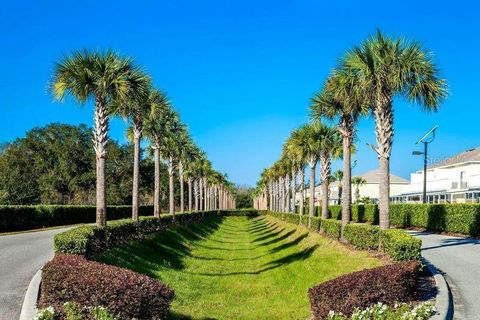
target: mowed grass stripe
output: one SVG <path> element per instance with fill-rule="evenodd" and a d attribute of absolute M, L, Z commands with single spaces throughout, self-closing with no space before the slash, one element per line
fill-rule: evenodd
<path fill-rule="evenodd" d="M 171 319 L 305 319 L 309 317 L 308 289 L 316 284 L 336 277 L 343 274 L 380 265 L 381 261 L 370 256 L 365 252 L 353 251 L 331 240 L 310 232 L 305 228 L 264 216 L 252 218 L 242 217 L 214 217 L 200 224 L 183 226 L 149 236 L 145 241 L 133 243 L 129 246 L 112 250 L 101 256 L 99 260 L 135 270 L 157 278 L 171 286 L 177 293 L 172 307 Z"/>

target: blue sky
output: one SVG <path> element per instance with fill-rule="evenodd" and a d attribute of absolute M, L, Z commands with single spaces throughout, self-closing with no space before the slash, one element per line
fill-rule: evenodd
<path fill-rule="evenodd" d="M 26 130 L 53 122 L 92 124 L 92 105 L 81 107 L 70 101 L 62 104 L 54 102 L 47 91 L 47 84 L 51 76 L 54 62 L 75 49 L 112 49 L 135 58 L 153 77 L 156 85 L 167 92 L 196 141 L 208 154 L 216 169 L 227 173 L 235 183 L 254 185 L 261 170 L 278 158 L 282 144 L 292 129 L 308 121 L 309 98 L 317 91 L 342 54 L 379 28 L 393 36 L 401 35 L 421 41 L 427 49 L 433 51 L 442 76 L 448 80 L 450 95 L 437 114 L 425 114 L 419 107 L 395 99 L 395 137 L 391 166 L 392 173 L 405 177 L 422 165 L 421 158 L 411 156 L 415 140 L 436 123 L 440 126 L 436 140 L 431 146 L 432 157 L 440 158 L 480 145 L 478 129 L 478 103 L 480 96 L 478 75 L 479 65 L 480 7 L 473 2 L 406 1 L 393 3 L 386 1 L 250 1 L 67 1 L 3 1 L 0 7 L 1 52 L 0 103 L 1 126 L 0 142 L 6 142 L 25 135 Z M 377 168 L 377 157 L 365 144 L 375 142 L 372 119 L 363 119 L 359 126 L 357 165 L 353 174 Z M 110 136 L 124 142 L 124 122 L 113 121 Z"/>

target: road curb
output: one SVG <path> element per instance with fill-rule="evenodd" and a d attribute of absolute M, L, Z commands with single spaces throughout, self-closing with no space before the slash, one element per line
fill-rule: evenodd
<path fill-rule="evenodd" d="M 437 290 L 436 301 L 435 305 L 437 310 L 437 314 L 432 317 L 431 320 L 449 320 L 453 319 L 453 301 L 451 292 L 447 282 L 444 277 L 442 273 L 432 264 L 424 258 L 422 258 L 422 261 L 427 267 L 433 275 L 434 279 L 436 283 Z"/>
<path fill-rule="evenodd" d="M 37 302 L 39 295 L 41 279 L 42 271 L 40 268 L 36 273 L 31 280 L 27 290 L 25 296 L 22 306 L 21 312 L 19 320 L 33 320 L 37 313 Z"/>

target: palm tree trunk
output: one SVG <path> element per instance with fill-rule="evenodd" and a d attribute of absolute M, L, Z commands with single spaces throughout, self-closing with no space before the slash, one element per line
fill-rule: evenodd
<path fill-rule="evenodd" d="M 329 180 L 331 172 L 331 162 L 328 154 L 324 154 L 322 157 L 322 210 L 321 215 L 322 219 L 328 219 L 328 215 L 329 189 Z"/>
<path fill-rule="evenodd" d="M 194 181 L 194 189 L 195 207 L 195 211 L 199 211 L 199 179 L 196 178 Z"/>
<path fill-rule="evenodd" d="M 290 212 L 290 177 L 288 173 L 285 178 L 285 187 L 284 185 L 285 191 L 285 200 L 284 211 L 286 212 Z"/>
<path fill-rule="evenodd" d="M 352 177 L 351 154 L 351 145 L 352 141 L 350 136 L 343 135 L 343 169 L 342 192 L 342 239 L 343 237 L 343 231 L 345 227 L 350 221 L 351 214 L 350 210 L 352 203 Z"/>
<path fill-rule="evenodd" d="M 179 172 L 180 190 L 180 212 L 184 212 L 185 207 L 184 206 L 184 184 L 183 169 L 183 165 L 181 159 L 179 162 Z"/>
<path fill-rule="evenodd" d="M 140 162 L 140 149 L 141 131 L 138 125 L 134 125 L 133 131 L 134 153 L 133 177 L 132 196 L 132 221 L 138 221 L 139 200 L 139 196 Z"/>
<path fill-rule="evenodd" d="M 175 216 L 174 199 L 174 173 L 173 158 L 171 155 L 169 158 L 168 168 L 169 174 L 169 213 L 173 215 L 173 220 Z"/>
<path fill-rule="evenodd" d="M 192 179 L 189 175 L 188 180 L 188 206 L 190 213 L 192 210 Z"/>
<path fill-rule="evenodd" d="M 296 194 L 297 182 L 297 173 L 295 169 L 293 169 L 291 174 L 292 176 L 291 190 L 292 200 L 290 204 L 290 212 L 295 213 Z"/>
<path fill-rule="evenodd" d="M 394 118 L 391 97 L 382 93 L 378 93 L 374 112 L 376 131 L 377 149 L 377 153 L 379 161 L 380 173 L 379 196 L 379 224 L 381 229 L 390 229 L 390 213 L 389 209 L 390 193 L 390 178 L 389 161 L 393 139 L 393 126 Z"/>
<path fill-rule="evenodd" d="M 154 183 L 154 216 L 158 218 L 160 217 L 160 151 L 159 149 L 156 145 L 154 148 L 154 160 L 155 164 Z"/>
<path fill-rule="evenodd" d="M 93 143 L 94 141 L 94 148 L 96 152 L 96 216 L 96 224 L 99 226 L 106 226 L 107 217 L 106 206 L 106 190 L 105 167 L 106 156 L 107 152 L 106 149 L 108 142 L 108 115 L 105 104 L 105 101 L 97 97 L 95 101 L 94 122 L 94 128 L 93 132 L 94 136 Z"/>
<path fill-rule="evenodd" d="M 304 197 L 305 179 L 305 169 L 303 166 L 300 171 L 300 211 L 299 209 L 301 217 L 302 216 L 304 215 L 304 201 L 305 201 Z"/>
<path fill-rule="evenodd" d="M 311 219 L 314 215 L 315 209 L 315 174 L 316 162 L 311 162 L 310 165 L 310 187 L 309 208 L 309 218 L 308 225 L 310 228 L 311 224 Z"/>
<path fill-rule="evenodd" d="M 380 168 L 380 172 L 381 178 L 380 176 L 379 195 L 379 224 L 380 228 L 385 230 L 390 228 L 389 203 L 390 187 L 389 189 L 390 184 L 389 165 L 389 158 L 379 158 Z"/>

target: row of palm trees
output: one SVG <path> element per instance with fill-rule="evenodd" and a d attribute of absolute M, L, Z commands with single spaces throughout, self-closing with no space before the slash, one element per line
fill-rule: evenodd
<path fill-rule="evenodd" d="M 350 223 L 351 191 L 352 180 L 351 173 L 351 157 L 356 131 L 356 126 L 360 118 L 370 116 L 375 119 L 376 146 L 372 147 L 378 156 L 381 178 L 379 189 L 379 220 L 381 228 L 386 229 L 390 227 L 389 203 L 390 199 L 390 158 L 393 142 L 394 126 L 394 113 L 393 104 L 394 98 L 402 97 L 421 106 L 425 111 L 436 111 L 447 94 L 446 82 L 439 77 L 439 73 L 430 53 L 424 50 L 420 43 L 399 38 L 392 38 L 378 32 L 346 53 L 325 82 L 324 86 L 311 100 L 311 123 L 295 130 L 285 144 L 282 159 L 263 172 L 257 186 L 256 206 L 278 211 L 293 211 L 292 206 L 286 204 L 290 197 L 295 195 L 296 181 L 287 181 L 288 170 L 282 167 L 287 163 L 292 164 L 289 168 L 300 173 L 300 196 L 303 197 L 304 179 L 304 166 L 310 167 L 310 185 L 309 216 L 313 216 L 314 202 L 315 164 L 321 161 L 322 171 L 320 182 L 322 186 L 322 217 L 328 217 L 328 184 L 330 180 L 330 159 L 343 157 L 342 198 L 342 226 Z M 324 122 L 336 124 L 334 128 L 325 127 Z M 303 214 L 303 199 L 300 199 L 300 214 Z M 288 183 L 292 183 L 291 192 L 286 192 Z M 330 135 L 324 132 L 335 131 Z M 341 147 L 339 151 L 339 138 Z"/>
<path fill-rule="evenodd" d="M 96 224 L 105 227 L 107 219 L 105 189 L 105 164 L 107 157 L 107 150 L 110 117 L 122 117 L 128 124 L 127 135 L 134 145 L 132 200 L 132 218 L 135 222 L 139 216 L 139 201 L 141 142 L 144 137 L 148 139 L 155 162 L 154 212 L 154 217 L 160 217 L 160 173 L 161 161 L 166 161 L 168 167 L 169 183 L 169 213 L 175 216 L 174 193 L 174 180 L 177 175 L 180 181 L 180 211 L 231 209 L 235 206 L 233 185 L 228 181 L 226 176 L 214 170 L 206 155 L 193 141 L 187 129 L 165 94 L 152 86 L 151 77 L 133 62 L 131 58 L 123 57 L 112 51 L 104 52 L 78 51 L 66 57 L 56 64 L 51 87 L 54 98 L 62 102 L 66 96 L 70 96 L 83 105 L 91 99 L 94 103 L 94 116 L 93 143 L 96 155 Z M 185 180 L 188 187 L 188 203 L 185 202 Z"/>

